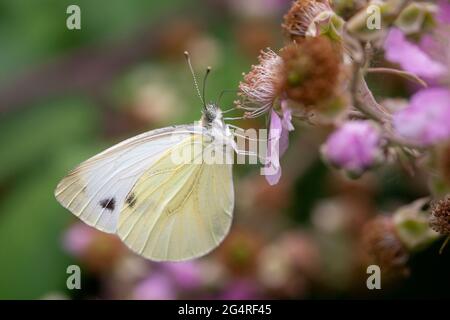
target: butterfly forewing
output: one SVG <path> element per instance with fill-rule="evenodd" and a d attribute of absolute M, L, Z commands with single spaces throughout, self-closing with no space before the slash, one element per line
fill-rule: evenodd
<path fill-rule="evenodd" d="M 55 196 L 60 203 L 89 225 L 93 226 L 102 231 L 113 233 L 117 231 L 117 224 L 120 212 L 126 201 L 126 197 L 141 175 L 153 165 L 165 152 L 188 138 L 193 134 L 204 130 L 199 126 L 176 126 L 150 131 L 120 143 L 112 147 L 84 162 L 65 177 L 58 185 L 55 191 Z"/>

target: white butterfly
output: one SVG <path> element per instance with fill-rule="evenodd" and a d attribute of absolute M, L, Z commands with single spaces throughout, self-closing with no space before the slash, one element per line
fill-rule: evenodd
<path fill-rule="evenodd" d="M 174 154 L 182 154 L 195 149 L 195 145 L 201 144 L 204 150 L 235 150 L 235 144 L 232 133 L 223 120 L 221 110 L 212 104 L 207 106 L 200 122 L 190 126 L 186 125 L 165 128 L 148 132 L 122 142 L 91 158 L 80 165 L 66 176 L 57 186 L 55 196 L 60 203 L 89 225 L 106 232 L 115 233 L 134 251 L 152 260 L 183 260 L 202 256 L 220 244 L 228 232 L 231 224 L 234 205 L 234 197 L 231 162 L 208 164 L 205 160 L 182 163 L 173 162 Z"/>
<path fill-rule="evenodd" d="M 205 255 L 220 244 L 229 231 L 232 222 L 234 199 L 231 162 L 209 164 L 204 161 L 199 162 L 177 163 L 173 162 L 173 155 L 192 149 L 196 145 L 201 144 L 204 150 L 225 150 L 228 156 L 233 156 L 233 150 L 237 151 L 233 135 L 223 119 L 221 110 L 214 104 L 204 105 L 203 115 L 200 121 L 192 125 L 176 126 L 150 131 L 124 141 L 85 161 L 66 176 L 58 185 L 55 191 L 55 196 L 58 201 L 87 224 L 105 232 L 117 234 L 127 246 L 137 253 L 149 259 L 159 261 L 176 261 L 185 260 Z"/>

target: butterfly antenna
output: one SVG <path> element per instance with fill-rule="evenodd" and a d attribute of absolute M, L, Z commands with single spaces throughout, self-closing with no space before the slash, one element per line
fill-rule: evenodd
<path fill-rule="evenodd" d="M 184 54 L 188 64 L 190 70 L 193 78 L 194 83 L 198 96 L 200 99 L 202 103 L 204 108 L 206 108 L 205 102 L 201 93 L 200 92 L 197 80 L 195 74 L 188 51 L 185 51 Z"/>
<path fill-rule="evenodd" d="M 203 81 L 202 93 L 202 97 L 204 104 L 206 101 L 205 97 L 206 87 L 206 83 L 208 78 L 208 74 L 209 75 L 211 71 L 211 67 L 209 66 L 208 65 Z"/>
<path fill-rule="evenodd" d="M 236 93 L 240 91 L 236 89 L 224 89 L 226 90 L 222 90 L 217 100 L 217 105 L 220 105 L 220 102 L 225 93 L 232 93 L 232 92 Z"/>

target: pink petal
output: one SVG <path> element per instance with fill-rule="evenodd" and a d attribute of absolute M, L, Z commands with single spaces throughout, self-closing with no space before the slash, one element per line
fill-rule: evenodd
<path fill-rule="evenodd" d="M 170 272 L 171 277 L 177 285 L 187 290 L 195 289 L 201 285 L 201 271 L 198 265 L 192 261 L 186 261 L 182 262 L 168 262 L 162 265 Z"/>
<path fill-rule="evenodd" d="M 282 157 L 287 150 L 289 145 L 289 131 L 293 131 L 294 127 L 291 122 L 292 118 L 292 113 L 291 109 L 287 106 L 287 103 L 284 99 L 281 103 L 282 113 L 283 111 L 282 126 L 282 130 L 280 140 L 280 157 Z"/>
<path fill-rule="evenodd" d="M 274 174 L 268 175 L 265 176 L 267 182 L 272 186 L 278 184 L 279 181 L 281 177 L 282 172 L 281 171 L 281 167 L 278 167 L 276 170 L 276 172 Z"/>
<path fill-rule="evenodd" d="M 269 134 L 268 148 L 267 153 L 268 151 L 268 157 L 279 166 L 279 141 L 281 136 L 282 130 L 282 125 L 281 120 L 277 113 L 273 110 L 272 109 L 271 114 Z"/>
<path fill-rule="evenodd" d="M 76 223 L 69 228 L 65 233 L 63 241 L 63 245 L 66 251 L 75 256 L 80 256 L 85 253 L 85 252 L 91 243 L 93 238 L 95 234 L 95 230 L 88 226 L 83 223 Z"/>
<path fill-rule="evenodd" d="M 329 162 L 338 167 L 354 173 L 361 173 L 368 168 L 372 167 L 376 162 L 381 152 L 380 145 L 380 133 L 378 128 L 369 121 L 349 121 L 330 135 L 322 149 L 323 155 Z"/>
<path fill-rule="evenodd" d="M 438 62 L 431 59 L 425 52 L 420 49 L 420 47 L 408 41 L 400 30 L 393 28 L 389 33 L 386 39 L 384 46 L 386 53 L 386 57 L 389 61 L 397 63 L 405 70 L 413 73 L 419 76 L 430 78 L 438 77 L 446 73 L 447 69 L 445 66 Z"/>
<path fill-rule="evenodd" d="M 176 292 L 171 281 L 166 275 L 157 273 L 151 275 L 136 286 L 133 293 L 133 298 L 137 300 L 171 300 L 176 298 Z"/>
<path fill-rule="evenodd" d="M 450 24 L 450 2 L 449 4 L 448 0 L 440 0 L 438 3 L 438 11 L 437 18 L 439 22 L 446 24 Z"/>
<path fill-rule="evenodd" d="M 408 107 L 399 111 L 394 114 L 394 127 L 397 133 L 407 139 L 425 146 L 433 144 L 450 138 L 450 91 L 443 88 L 432 88 L 419 91 L 414 95 Z"/>
<path fill-rule="evenodd" d="M 287 130 L 283 127 L 281 133 L 279 141 L 279 157 L 281 158 L 287 150 L 289 145 L 289 131 Z"/>
<path fill-rule="evenodd" d="M 280 150 L 279 145 L 282 132 L 282 125 L 281 120 L 277 113 L 272 109 L 271 113 L 269 133 L 267 150 L 266 155 L 266 165 L 264 169 L 264 174 L 269 184 L 273 185 L 277 184 L 281 176 L 281 169 L 279 159 Z"/>
<path fill-rule="evenodd" d="M 292 111 L 287 105 L 287 103 L 284 99 L 281 103 L 281 105 L 283 116 L 282 123 L 283 127 L 289 131 L 293 131 L 295 129 L 291 122 L 292 120 Z"/>
<path fill-rule="evenodd" d="M 291 122 L 292 118 L 292 111 L 287 105 L 286 101 L 282 100 L 281 105 L 283 115 L 282 120 L 274 110 L 271 111 L 269 134 L 269 139 L 267 149 L 267 156 L 266 166 L 264 169 L 264 173 L 269 184 L 274 185 L 278 183 L 282 172 L 279 159 L 286 151 L 289 145 L 289 131 L 295 130 Z"/>

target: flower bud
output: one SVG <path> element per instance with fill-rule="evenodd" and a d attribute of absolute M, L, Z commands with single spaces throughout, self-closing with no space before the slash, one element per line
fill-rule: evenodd
<path fill-rule="evenodd" d="M 428 162 L 429 166 L 430 178 L 430 185 L 432 192 L 435 196 L 441 197 L 450 194 L 450 141 L 446 141 L 448 142 L 441 143 L 435 146 L 431 151 L 430 157 Z"/>
<path fill-rule="evenodd" d="M 116 263 L 124 257 L 125 247 L 118 238 L 111 234 L 103 233 L 84 224 L 80 223 L 76 223 L 68 229 L 64 236 L 64 247 L 66 251 L 74 256 L 93 273 L 101 273 L 112 269 Z"/>
<path fill-rule="evenodd" d="M 298 43 L 293 43 L 284 48 L 280 53 L 283 62 L 282 73 L 279 92 L 285 92 L 288 98 L 306 107 L 316 105 L 320 102 L 332 98 L 339 81 L 342 57 L 341 52 L 341 47 L 337 44 L 325 37 L 307 38 Z"/>
<path fill-rule="evenodd" d="M 373 41 L 379 39 L 383 34 L 383 27 L 386 22 L 384 18 L 388 15 L 388 12 L 390 12 L 390 8 L 388 4 L 378 1 L 371 1 L 368 6 L 361 10 L 350 19 L 347 23 L 347 28 L 350 32 L 354 36 L 363 41 Z"/>
<path fill-rule="evenodd" d="M 369 121 L 349 121 L 340 128 L 330 135 L 328 139 L 321 149 L 322 154 L 326 161 L 339 168 L 342 168 L 352 176 L 359 176 L 366 170 L 378 164 L 383 159 L 383 152 L 381 148 L 381 137 L 379 128 Z"/>
<path fill-rule="evenodd" d="M 341 24 L 339 17 L 331 18 L 336 15 L 331 8 L 328 0 L 296 0 L 293 4 L 290 10 L 284 17 L 284 21 L 282 27 L 291 40 L 299 40 L 307 36 L 315 36 L 320 35 L 321 30 L 325 30 L 329 31 L 330 26 L 337 30 L 343 26 L 343 20 Z"/>
<path fill-rule="evenodd" d="M 392 217 L 384 216 L 379 216 L 369 221 L 364 227 L 362 235 L 362 244 L 366 262 L 368 264 L 375 264 L 379 266 L 383 274 L 383 278 L 392 281 L 403 278 L 409 274 L 409 270 L 407 264 L 409 258 L 409 254 L 406 248 L 398 236 L 395 229 Z"/>
<path fill-rule="evenodd" d="M 424 29 L 425 26 L 434 21 L 433 16 L 437 11 L 437 6 L 433 4 L 429 3 L 421 3 L 413 2 L 405 8 L 395 22 L 395 23 L 405 34 L 409 34 L 418 32 Z"/>
<path fill-rule="evenodd" d="M 443 199 L 432 202 L 431 207 L 431 215 L 429 220 L 429 224 L 431 228 L 440 234 L 450 236 L 450 195 L 447 195 L 447 197 Z"/>
<path fill-rule="evenodd" d="M 408 249 L 410 251 L 414 251 L 422 249 L 426 247 L 438 238 L 438 234 L 431 229 L 428 224 L 427 213 L 423 210 L 423 206 L 427 203 L 427 199 L 420 199 L 410 204 L 399 208 L 394 214 L 394 223 L 397 235 L 402 242 Z"/>
<path fill-rule="evenodd" d="M 346 20 L 351 17 L 362 8 L 366 5 L 367 0 L 333 0 L 332 4 L 333 6 L 334 11 L 339 15 L 346 19 Z"/>

